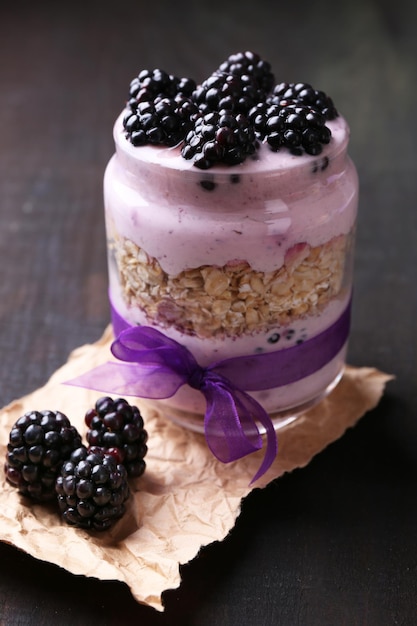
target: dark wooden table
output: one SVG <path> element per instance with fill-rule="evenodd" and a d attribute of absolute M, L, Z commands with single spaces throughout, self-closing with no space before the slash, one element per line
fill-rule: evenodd
<path fill-rule="evenodd" d="M 410 626 L 417 623 L 417 155 L 417 4 L 411 0 L 350 0 L 346 2 L 211 1 L 200 3 L 189 0 L 30 2 L 2 0 L 0 16 L 0 406 L 43 385 L 72 349 L 98 339 L 109 320 L 101 177 L 113 150 L 111 128 L 124 100 L 128 82 L 142 67 L 160 67 L 201 80 L 232 52 L 252 48 L 271 61 L 279 79 L 307 81 L 331 94 L 352 127 L 351 153 L 361 176 L 361 196 L 356 261 L 356 285 L 349 362 L 356 366 L 370 365 L 396 375 L 379 406 L 305 468 L 283 477 L 262 491 L 255 490 L 245 501 L 235 528 L 224 542 L 206 547 L 196 559 L 182 568 L 182 587 L 164 594 L 166 611 L 162 614 L 136 603 L 124 585 L 81 578 L 35 559 L 8 545 L 0 544 L 0 623 L 7 625 L 100 625 L 291 626 Z"/>

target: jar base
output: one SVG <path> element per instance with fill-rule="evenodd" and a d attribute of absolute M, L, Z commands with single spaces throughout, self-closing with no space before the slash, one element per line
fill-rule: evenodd
<path fill-rule="evenodd" d="M 317 405 L 334 390 L 342 378 L 344 371 L 344 365 L 335 377 L 321 393 L 306 401 L 300 404 L 269 413 L 275 431 L 281 430 L 288 426 L 298 419 L 303 414 Z M 189 412 L 165 405 L 149 402 L 154 406 L 168 419 L 180 426 L 189 430 L 200 433 L 204 433 L 204 415 Z M 262 425 L 258 424 L 260 434 L 265 434 L 265 429 Z"/>

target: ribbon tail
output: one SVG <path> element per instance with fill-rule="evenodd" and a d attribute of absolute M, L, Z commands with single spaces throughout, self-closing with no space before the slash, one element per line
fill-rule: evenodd
<path fill-rule="evenodd" d="M 63 382 L 65 384 L 117 395 L 151 399 L 159 399 L 168 398 L 174 395 L 181 385 L 185 383 L 184 377 L 168 368 L 163 366 L 157 367 L 148 367 L 132 363 L 106 362 L 73 379 Z"/>
<path fill-rule="evenodd" d="M 207 400 L 207 407 L 204 425 L 207 444 L 212 453 L 222 462 L 227 463 L 241 458 L 262 448 L 262 438 L 257 423 L 261 424 L 265 428 L 266 436 L 266 447 L 265 456 L 260 467 L 252 479 L 251 484 L 261 477 L 271 465 L 277 454 L 277 442 L 275 430 L 269 416 L 261 406 L 253 398 L 243 391 L 230 385 L 226 379 L 217 378 L 213 379 L 207 378 L 201 390 Z"/>
<path fill-rule="evenodd" d="M 256 405 L 257 409 L 256 416 L 259 421 L 265 429 L 266 441 L 266 449 L 264 458 L 261 465 L 249 484 L 252 484 L 263 475 L 264 475 L 271 465 L 276 457 L 278 452 L 278 448 L 277 435 L 273 424 L 270 417 L 263 407 L 252 398 L 248 396 L 252 402 Z"/>

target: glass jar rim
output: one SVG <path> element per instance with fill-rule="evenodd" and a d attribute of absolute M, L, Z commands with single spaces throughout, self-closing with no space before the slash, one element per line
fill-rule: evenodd
<path fill-rule="evenodd" d="M 291 154 L 288 150 L 273 151 L 263 143 L 253 157 L 249 156 L 243 163 L 233 166 L 222 164 L 216 165 L 207 170 L 203 170 L 194 166 L 192 162 L 182 157 L 180 152 L 179 145 L 173 147 L 149 145 L 136 147 L 126 138 L 123 126 L 123 111 L 114 123 L 113 134 L 117 155 L 122 158 L 123 165 L 133 173 L 141 164 L 149 168 L 163 168 L 167 171 L 175 172 L 187 177 L 200 178 L 215 178 L 218 183 L 229 181 L 231 176 L 253 176 L 261 174 L 267 177 L 273 176 L 277 177 L 284 176 L 291 172 L 309 169 L 321 168 L 324 162 L 334 161 L 346 155 L 350 134 L 350 129 L 344 117 L 340 115 L 334 120 L 326 123 L 333 134 L 329 143 L 323 146 L 322 152 L 316 156 L 305 154 L 299 156 Z"/>

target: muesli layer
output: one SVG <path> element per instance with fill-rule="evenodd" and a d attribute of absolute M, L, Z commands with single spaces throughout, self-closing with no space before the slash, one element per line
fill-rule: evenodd
<path fill-rule="evenodd" d="M 164 271 L 156 258 L 152 257 L 128 238 L 118 236 L 108 244 L 114 254 L 123 298 L 128 307 L 138 307 L 150 322 L 164 328 L 173 327 L 180 332 L 202 338 L 212 338 L 235 337 L 267 331 L 278 326 L 285 326 L 302 317 L 318 314 L 331 299 L 339 295 L 343 288 L 346 265 L 349 261 L 353 234 L 335 236 L 325 244 L 313 247 L 304 242 L 295 245 L 287 251 L 283 265 L 276 270 L 267 272 L 256 271 L 244 260 L 233 260 L 222 266 L 208 265 L 187 269 L 175 275 L 170 275 Z"/>

